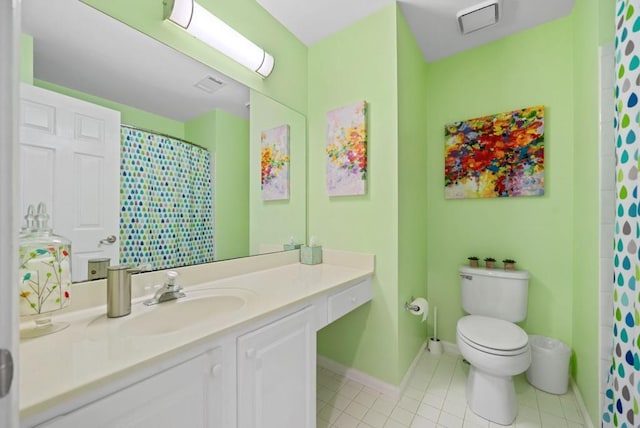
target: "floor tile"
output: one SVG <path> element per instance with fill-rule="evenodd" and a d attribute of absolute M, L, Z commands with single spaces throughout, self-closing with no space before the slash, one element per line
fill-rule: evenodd
<path fill-rule="evenodd" d="M 374 410 L 369 410 L 365 415 L 362 420 L 366 423 L 370 425 L 375 428 L 382 428 L 388 419 L 388 415 L 383 414 L 378 412 Z"/>
<path fill-rule="evenodd" d="M 339 393 L 330 399 L 329 399 L 327 403 L 340 410 L 344 410 L 352 401 L 352 398 L 350 398 L 346 396 Z"/>
<path fill-rule="evenodd" d="M 465 411 L 464 420 L 464 427 L 471 426 L 477 427 L 488 428 L 489 426 L 489 421 L 475 414 L 470 408 L 466 407 Z"/>
<path fill-rule="evenodd" d="M 392 419 L 390 419 L 385 423 L 384 428 L 408 428 L 409 426 Z"/>
<path fill-rule="evenodd" d="M 362 420 L 362 419 L 366 413 L 367 413 L 368 409 L 367 407 L 355 401 L 353 401 L 344 409 L 344 413 L 346 413 L 360 420 Z"/>
<path fill-rule="evenodd" d="M 441 409 L 444 403 L 445 398 L 446 394 L 442 396 L 433 394 L 427 392 L 423 398 L 421 402 L 430 405 L 439 409 Z"/>
<path fill-rule="evenodd" d="M 438 421 L 438 425 L 448 428 L 462 428 L 463 424 L 463 419 L 457 416 L 450 414 L 446 412 L 442 411 L 440 414 Z"/>
<path fill-rule="evenodd" d="M 333 427 L 338 428 L 357 428 L 358 424 L 361 422 L 356 418 L 346 413 L 342 413 L 336 420 L 333 425 Z"/>
<path fill-rule="evenodd" d="M 423 402 L 417 410 L 417 414 L 424 418 L 425 418 L 434 422 L 437 422 L 440 413 L 440 409 Z"/>
<path fill-rule="evenodd" d="M 413 420 L 411 425 L 410 428 L 436 428 L 436 422 L 418 415 L 416 415 Z"/>
<path fill-rule="evenodd" d="M 550 394 L 536 389 L 528 383 L 524 374 L 514 377 L 518 414 L 513 424 L 506 427 L 486 420 L 474 414 L 466 405 L 466 383 L 469 367 L 459 356 L 446 354 L 437 357 L 425 352 L 419 359 L 408 385 L 400 399 L 377 390 L 354 380 L 321 367 L 317 368 L 317 428 L 517 428 L 584 428 L 584 421 L 572 390 L 563 395 Z"/>
<path fill-rule="evenodd" d="M 371 407 L 371 409 L 383 414 L 388 417 L 392 412 L 395 407 L 395 403 L 379 398 L 374 403 Z"/>
<path fill-rule="evenodd" d="M 331 425 L 329 421 L 319 418 L 317 418 L 316 421 L 316 428 L 330 428 Z"/>
<path fill-rule="evenodd" d="M 330 422 L 331 423 L 335 422 L 335 421 L 342 412 L 342 411 L 330 405 L 326 405 L 318 414 L 318 417 L 325 420 Z"/>
<path fill-rule="evenodd" d="M 541 412 L 540 414 L 541 422 L 541 426 L 544 428 L 568 428 L 568 424 L 566 419 L 550 414 Z"/>
<path fill-rule="evenodd" d="M 355 401 L 363 405 L 368 408 L 370 408 L 377 399 L 379 395 L 380 394 L 373 394 L 367 391 L 368 390 L 363 390 L 358 393 L 354 399 L 354 401 Z"/>
<path fill-rule="evenodd" d="M 413 398 L 407 396 L 403 396 L 400 400 L 397 405 L 397 406 L 402 408 L 414 414 L 415 414 L 421 402 Z"/>
<path fill-rule="evenodd" d="M 411 423 L 415 412 L 411 412 L 402 408 L 398 406 L 391 412 L 390 418 L 399 422 L 408 427 Z"/>

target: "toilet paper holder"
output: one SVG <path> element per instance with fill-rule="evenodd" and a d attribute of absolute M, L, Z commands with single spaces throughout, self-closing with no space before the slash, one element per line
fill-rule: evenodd
<path fill-rule="evenodd" d="M 412 305 L 410 302 L 413 302 L 415 299 L 412 295 L 409 302 L 407 302 L 406 301 L 404 306 L 405 310 L 416 312 L 416 311 L 420 310 L 420 307 L 417 305 Z"/>

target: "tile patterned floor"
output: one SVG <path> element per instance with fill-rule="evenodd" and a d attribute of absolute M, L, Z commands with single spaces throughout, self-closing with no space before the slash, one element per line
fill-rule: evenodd
<path fill-rule="evenodd" d="M 397 400 L 348 378 L 343 377 L 325 368 L 318 367 L 317 378 L 317 428 L 430 428 L 435 427 L 458 428 L 497 428 L 505 426 L 489 422 L 475 415 L 466 405 L 465 386 L 468 365 L 458 356 L 447 354 L 437 357 L 425 352 L 420 358 L 412 378 L 403 396 Z M 512 427 L 523 428 L 573 428 L 584 427 L 581 413 L 572 391 L 560 396 L 545 393 L 534 388 L 528 384 L 524 374 L 515 378 L 518 406 L 518 415 Z"/>

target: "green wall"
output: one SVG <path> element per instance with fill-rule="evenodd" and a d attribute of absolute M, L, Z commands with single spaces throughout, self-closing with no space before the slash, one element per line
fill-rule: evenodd
<path fill-rule="evenodd" d="M 376 254 L 376 274 L 374 278 L 374 296 L 372 302 L 342 318 L 318 333 L 319 353 L 342 364 L 366 372 L 384 381 L 398 384 L 402 375 L 398 369 L 398 265 L 398 216 L 397 211 L 398 155 L 397 150 L 398 132 L 396 36 L 396 6 L 390 5 L 382 10 L 319 42 L 309 48 L 309 68 L 308 145 L 308 199 L 308 234 L 315 236 L 324 247 Z M 326 112 L 362 100 L 367 101 L 368 153 L 367 194 L 362 196 L 327 197 L 325 185 Z"/>
<path fill-rule="evenodd" d="M 574 160 L 572 33 L 572 20 L 564 18 L 439 61 L 428 65 L 427 115 L 428 137 L 428 247 L 429 295 L 431 303 L 438 306 L 439 335 L 443 340 L 456 343 L 456 321 L 462 316 L 458 269 L 470 255 L 491 256 L 499 260 L 508 257 L 518 261 L 518 267 L 531 272 L 527 320 L 522 325 L 528 333 L 554 337 L 572 343 L 573 243 L 572 223 L 574 219 L 572 196 Z M 545 105 L 545 195 L 541 197 L 453 200 L 444 200 L 444 123 L 536 105 Z"/>
<path fill-rule="evenodd" d="M 429 217 L 427 210 L 427 125 L 425 119 L 427 115 L 427 65 L 404 17 L 398 8 L 397 15 L 397 47 L 398 69 L 397 75 L 398 95 L 398 255 L 398 303 L 401 305 L 413 296 L 427 296 L 427 221 Z M 427 324 L 421 322 L 421 318 L 411 315 L 406 311 L 399 311 L 399 364 L 400 376 L 406 371 L 417 354 L 427 335 Z"/>
<path fill-rule="evenodd" d="M 220 110 L 216 109 L 186 123 L 185 128 L 186 139 L 207 148 L 212 153 L 214 211 L 216 260 L 246 256 L 249 251 L 249 121 Z"/>
<path fill-rule="evenodd" d="M 531 272 L 528 318 L 521 324 L 527 332 L 561 339 L 573 347 L 572 372 L 593 421 L 598 421 L 598 342 L 594 339 L 598 331 L 598 192 L 598 44 L 612 41 L 611 27 L 602 13 L 612 14 L 612 7 L 596 0 L 578 2 L 572 15 L 428 65 L 428 87 L 426 93 L 428 107 L 428 269 L 429 296 L 431 303 L 439 307 L 440 337 L 454 343 L 456 321 L 461 316 L 459 284 L 456 269 L 470 255 L 508 257 L 518 260 L 518 267 Z M 443 193 L 443 124 L 450 122 L 540 104 L 545 105 L 545 195 L 540 197 L 487 200 L 445 200 Z"/>
<path fill-rule="evenodd" d="M 304 243 L 306 238 L 306 118 L 301 114 L 252 89 L 250 97 L 250 129 L 249 168 L 246 176 L 249 182 L 250 218 L 250 254 L 256 254 L 274 249 L 282 250 L 282 245 L 289 242 L 292 236 L 296 243 Z M 289 125 L 290 134 L 289 149 L 289 200 L 263 201 L 261 194 L 261 132 L 283 125 Z M 271 246 L 265 249 L 264 245 Z"/>
<path fill-rule="evenodd" d="M 20 80 L 22 82 L 30 84 L 33 84 L 33 38 L 29 35 L 25 34 L 21 34 L 20 44 L 21 49 Z"/>
<path fill-rule="evenodd" d="M 236 30 L 271 54 L 275 59 L 275 67 L 268 79 L 263 79 L 258 75 L 188 34 L 185 30 L 170 22 L 163 20 L 163 1 L 156 0 L 82 0 L 86 3 L 146 34 L 206 64 L 248 86 L 274 98 L 304 113 L 307 107 L 307 48 L 254 0 L 198 0 L 199 4 L 209 10 Z"/>

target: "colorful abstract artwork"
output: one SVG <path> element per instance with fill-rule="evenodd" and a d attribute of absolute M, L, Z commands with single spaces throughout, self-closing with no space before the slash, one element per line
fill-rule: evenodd
<path fill-rule="evenodd" d="M 261 132 L 261 179 L 262 199 L 266 201 L 271 200 L 281 200 L 289 198 L 289 125 L 284 125 Z"/>
<path fill-rule="evenodd" d="M 544 105 L 481 117 L 445 125 L 445 195 L 446 199 L 512 197 L 521 196 L 540 196 L 544 194 Z"/>
<path fill-rule="evenodd" d="M 362 195 L 366 193 L 367 158 L 366 147 L 367 142 L 366 129 L 366 101 L 360 102 L 334 110 L 327 113 L 327 144 L 326 148 L 327 162 L 327 171 L 326 182 L 328 196 Z"/>

